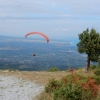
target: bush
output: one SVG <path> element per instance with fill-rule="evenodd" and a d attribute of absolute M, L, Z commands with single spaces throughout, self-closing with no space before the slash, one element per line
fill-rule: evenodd
<path fill-rule="evenodd" d="M 97 68 L 97 66 L 95 65 L 94 65 L 89 68 L 93 70 Z"/>
<path fill-rule="evenodd" d="M 53 67 L 48 70 L 50 72 L 59 71 L 59 69 L 55 67 Z"/>
<path fill-rule="evenodd" d="M 90 100 L 91 96 L 90 96 L 90 92 L 88 92 L 89 95 L 88 96 L 86 96 L 87 94 L 85 94 L 86 92 L 82 88 L 74 83 L 71 83 L 71 82 L 67 84 L 67 86 L 59 88 L 58 90 L 54 91 L 54 100 L 84 100 L 85 98 L 89 98 L 89 100 Z M 83 95 L 84 92 L 84 95 Z M 84 96 L 84 97 L 83 96 Z M 83 98 L 82 97 L 83 97 Z M 83 99 L 84 98 L 84 99 Z M 88 99 L 87 100 L 88 100 Z"/>
<path fill-rule="evenodd" d="M 95 79 L 95 83 L 98 84 L 100 84 L 100 76 L 95 75 L 94 77 L 93 75 L 93 79 Z"/>
<path fill-rule="evenodd" d="M 97 100 L 100 100 L 100 96 L 99 96 Z"/>
<path fill-rule="evenodd" d="M 55 80 L 55 78 L 54 78 L 52 79 L 51 79 L 47 85 L 46 87 L 45 85 L 45 91 L 50 93 L 54 91 L 55 89 L 59 88 L 61 84 L 60 83 L 59 81 Z"/>
<path fill-rule="evenodd" d="M 100 75 L 100 69 L 98 69 L 94 71 L 95 75 Z"/>
<path fill-rule="evenodd" d="M 48 93 L 48 92 L 52 94 L 53 94 L 53 100 L 96 100 L 98 93 L 98 87 L 94 82 L 94 80 L 90 78 L 90 77 L 86 79 L 86 77 L 83 77 L 80 75 L 73 74 L 71 75 L 64 77 L 59 81 L 58 81 L 54 79 L 50 80 L 46 87 L 45 88 L 46 92 Z"/>

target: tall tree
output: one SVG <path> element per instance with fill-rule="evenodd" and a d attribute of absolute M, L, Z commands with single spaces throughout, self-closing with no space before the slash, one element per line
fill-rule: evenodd
<path fill-rule="evenodd" d="M 99 58 L 100 52 L 100 35 L 97 31 L 96 33 L 96 30 L 92 28 L 89 32 L 89 29 L 88 28 L 80 34 L 77 36 L 79 36 L 79 40 L 80 40 L 78 44 L 77 43 L 78 51 L 79 53 L 83 53 L 87 54 L 87 61 L 86 70 L 88 73 L 88 71 L 90 67 L 90 61 L 96 61 L 97 62 Z"/>

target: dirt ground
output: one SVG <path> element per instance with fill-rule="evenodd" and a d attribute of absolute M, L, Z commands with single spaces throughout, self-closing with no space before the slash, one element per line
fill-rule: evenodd
<path fill-rule="evenodd" d="M 26 80 L 30 80 L 43 85 L 46 85 L 50 79 L 54 78 L 58 80 L 62 78 L 62 77 L 67 75 L 71 73 L 70 72 L 62 71 L 51 72 L 43 71 L 14 71 L 4 70 L 0 70 L 0 75 L 7 76 L 13 76 L 19 78 L 25 79 Z"/>

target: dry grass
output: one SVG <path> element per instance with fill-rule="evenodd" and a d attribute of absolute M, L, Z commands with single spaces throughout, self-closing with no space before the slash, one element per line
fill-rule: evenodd
<path fill-rule="evenodd" d="M 50 79 L 54 78 L 58 80 L 59 80 L 64 76 L 68 75 L 70 72 L 62 71 L 51 72 L 43 71 L 38 72 L 40 71 L 13 71 L 3 70 L 5 71 L 1 70 L 0 73 L 0 75 L 9 76 L 13 76 L 19 78 L 25 79 L 26 80 L 30 80 L 43 85 L 46 85 Z"/>
<path fill-rule="evenodd" d="M 35 100 L 53 100 L 51 95 L 45 92 L 42 92 L 40 95 L 35 98 Z"/>
<path fill-rule="evenodd" d="M 43 85 L 46 85 L 50 79 L 55 78 L 57 80 L 59 80 L 63 77 L 67 75 L 72 74 L 70 72 L 62 71 L 49 72 L 45 71 L 14 71 L 4 70 L 0 70 L 0 75 L 9 76 L 13 76 L 19 78 L 25 79 L 26 80 L 30 80 Z M 89 73 L 85 73 L 84 70 L 85 69 L 78 69 L 80 70 L 76 70 L 76 74 L 77 73 L 81 75 L 88 76 L 93 76 L 94 75 L 93 71 L 89 71 Z"/>

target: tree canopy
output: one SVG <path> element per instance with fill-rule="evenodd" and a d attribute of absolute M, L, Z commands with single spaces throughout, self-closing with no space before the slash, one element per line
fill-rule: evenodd
<path fill-rule="evenodd" d="M 92 28 L 89 32 L 89 29 L 88 28 L 80 34 L 77 36 L 79 36 L 79 40 L 80 40 L 78 44 L 77 43 L 78 51 L 79 53 L 83 53 L 87 54 L 87 72 L 90 66 L 90 61 L 96 61 L 97 62 L 99 58 L 100 52 L 100 35 L 97 31 L 96 33 L 96 30 Z"/>

